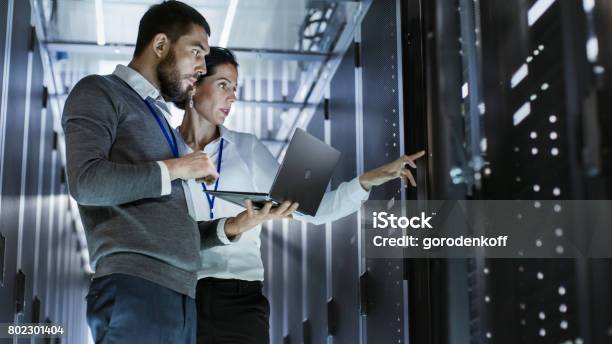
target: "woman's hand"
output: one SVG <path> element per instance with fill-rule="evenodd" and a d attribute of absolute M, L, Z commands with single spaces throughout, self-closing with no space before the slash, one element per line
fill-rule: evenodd
<path fill-rule="evenodd" d="M 405 155 L 394 161 L 367 172 L 360 176 L 359 179 L 360 183 L 364 190 L 369 191 L 372 186 L 380 185 L 397 178 L 402 178 L 406 183 L 410 183 L 414 187 L 416 187 L 416 182 L 410 170 L 405 166 L 407 165 L 413 168 L 417 167 L 414 161 L 425 155 L 425 151 L 421 151 L 411 155 Z"/>
<path fill-rule="evenodd" d="M 276 220 L 284 218 L 289 218 L 293 212 L 297 210 L 300 205 L 296 202 L 285 201 L 277 207 L 272 208 L 272 202 L 266 202 L 262 208 L 258 210 L 253 209 L 251 200 L 248 199 L 244 201 L 246 210 L 237 215 L 236 217 L 228 218 L 225 224 L 225 232 L 230 240 L 248 230 L 269 220 Z"/>

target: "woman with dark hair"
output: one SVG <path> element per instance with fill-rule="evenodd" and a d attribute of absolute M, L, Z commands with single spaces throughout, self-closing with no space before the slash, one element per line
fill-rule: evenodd
<path fill-rule="evenodd" d="M 190 213 L 199 219 L 205 220 L 238 214 L 241 208 L 223 200 L 214 198 L 203 192 L 207 188 L 216 188 L 220 190 L 266 192 L 270 189 L 279 166 L 278 162 L 259 139 L 251 134 L 232 131 L 223 126 L 236 99 L 238 64 L 232 52 L 223 48 L 211 47 L 210 53 L 206 58 L 207 74 L 197 82 L 191 98 L 186 104 L 176 104 L 186 109 L 180 131 L 184 144 L 185 153 L 203 150 L 216 165 L 220 176 L 215 185 L 198 185 L 193 179 L 186 190 Z M 220 246 L 201 251 L 202 266 L 198 276 L 196 299 L 198 318 L 198 343 L 269 343 L 269 302 L 262 293 L 264 270 L 260 252 L 260 225 L 250 231 L 245 233 L 232 245 Z M 318 224 L 330 222 L 356 212 L 368 197 L 370 188 L 400 177 L 415 186 L 414 178 L 404 164 L 416 168 L 414 161 L 424 155 L 423 151 L 416 154 L 403 157 L 341 184 L 337 189 L 325 194 L 316 216 L 293 215 L 296 219 Z"/>

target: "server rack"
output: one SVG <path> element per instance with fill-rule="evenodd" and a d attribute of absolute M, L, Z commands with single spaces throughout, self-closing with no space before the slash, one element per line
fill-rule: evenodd
<path fill-rule="evenodd" d="M 408 334 L 407 284 L 404 278 L 404 261 L 366 259 L 360 224 L 360 214 L 354 214 L 333 223 L 319 226 L 307 225 L 305 232 L 298 226 L 289 228 L 288 242 L 281 244 L 275 238 L 282 235 L 282 223 L 273 223 L 273 231 L 267 230 L 263 250 L 267 262 L 266 289 L 272 300 L 272 343 L 326 343 L 405 342 Z M 402 105 L 402 56 L 398 38 L 400 34 L 400 1 L 373 1 L 352 37 L 353 42 L 342 56 L 339 66 L 329 83 L 325 98 L 319 105 L 308 126 L 308 131 L 326 141 L 343 153 L 330 187 L 335 189 L 341 182 L 348 181 L 364 171 L 395 159 L 404 151 L 404 109 Z M 370 199 L 383 199 L 403 202 L 405 192 L 398 181 L 375 190 Z M 273 304 L 282 300 L 283 287 L 288 290 L 285 306 Z"/>
<path fill-rule="evenodd" d="M 49 78 L 43 66 L 46 58 L 42 50 L 34 24 L 37 19 L 30 2 L 9 0 L 0 2 L 0 77 L 1 82 L 0 113 L 0 161 L 1 190 L 0 207 L 0 323 L 48 323 L 65 325 L 69 330 L 64 338 L 55 342 L 86 342 L 88 328 L 85 322 L 84 294 L 89 281 L 83 266 L 83 259 L 74 228 L 64 177 L 61 148 L 57 144 L 55 116 L 48 95 Z M 25 342 L 21 340 L 2 339 L 3 342 Z"/>
<path fill-rule="evenodd" d="M 413 51 L 406 60 L 421 65 L 414 70 L 417 80 L 406 82 L 413 87 L 406 97 L 413 100 L 416 94 L 428 99 L 425 107 L 417 101 L 411 108 L 420 118 L 409 119 L 407 130 L 415 135 L 411 140 L 428 143 L 428 150 L 435 155 L 429 159 L 427 186 L 420 191 L 422 196 L 432 199 L 492 199 L 525 200 L 535 200 L 604 199 L 608 197 L 610 172 L 600 160 L 608 154 L 609 141 L 604 134 L 610 125 L 605 112 L 608 73 L 606 55 L 609 49 L 596 27 L 609 19 L 608 2 L 548 1 L 519 1 L 503 3 L 488 1 L 408 1 L 404 7 L 404 18 L 412 22 L 404 37 L 404 51 Z M 408 274 L 413 280 L 411 338 L 418 343 L 487 343 L 609 342 L 610 312 L 601 307 L 601 303 L 609 305 L 609 298 L 594 280 L 594 273 L 600 274 L 603 285 L 609 286 L 609 261 L 580 259 L 476 259 L 413 261 L 409 263 Z M 549 245 L 560 257 L 565 249 L 554 240 L 533 245 Z M 550 228 L 559 238 L 564 233 L 562 229 Z M 599 37 L 599 57 L 593 47 Z M 449 283 L 448 287 L 439 288 L 440 281 Z"/>

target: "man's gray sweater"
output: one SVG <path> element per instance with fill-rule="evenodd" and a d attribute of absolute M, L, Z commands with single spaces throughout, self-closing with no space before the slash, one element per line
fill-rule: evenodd
<path fill-rule="evenodd" d="M 217 221 L 197 223 L 189 216 L 181 181 L 173 181 L 170 195 L 161 197 L 161 171 L 157 161 L 173 158 L 172 152 L 155 119 L 150 113 L 142 98 L 122 80 L 114 75 L 101 76 L 93 75 L 84 78 L 74 87 L 66 101 L 62 121 L 65 134 L 68 183 L 70 192 L 78 204 L 85 231 L 92 267 L 95 271 L 94 278 L 115 273 L 129 274 L 149 280 L 180 293 L 195 297 L 196 273 L 200 266 L 199 253 L 201 246 L 223 245 L 217 235 Z"/>

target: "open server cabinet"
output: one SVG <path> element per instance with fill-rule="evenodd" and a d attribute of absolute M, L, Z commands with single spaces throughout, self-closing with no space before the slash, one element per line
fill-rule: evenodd
<path fill-rule="evenodd" d="M 405 143 L 408 151 L 425 146 L 428 151 L 427 172 L 419 174 L 420 188 L 408 199 L 564 200 L 609 199 L 611 193 L 610 146 L 610 82 L 612 3 L 608 1 L 543 0 L 492 1 L 488 0 L 407 0 L 402 2 L 402 38 L 406 111 Z M 465 259 L 406 260 L 405 268 L 409 294 L 409 338 L 413 343 L 612 343 L 612 263 L 607 259 L 497 259 L 471 258 Z M 557 242 L 544 242 L 560 253 L 564 250 Z M 550 228 L 558 238 L 564 234 L 562 229 Z"/>

